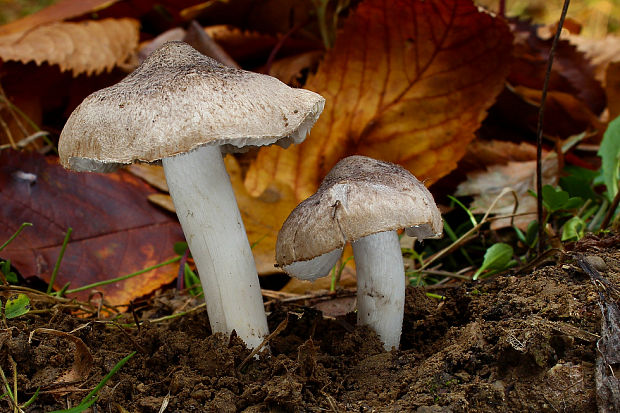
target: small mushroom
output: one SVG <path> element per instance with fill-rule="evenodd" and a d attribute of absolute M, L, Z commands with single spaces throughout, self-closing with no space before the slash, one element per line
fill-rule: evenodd
<path fill-rule="evenodd" d="M 308 281 L 326 275 L 337 262 L 347 241 L 351 242 L 357 271 L 357 298 L 358 324 L 369 326 L 378 334 L 387 350 L 399 346 L 404 311 L 405 283 L 404 267 L 397 230 L 404 228 L 408 235 L 421 239 L 442 237 L 442 218 L 431 194 L 426 187 L 409 172 L 398 165 L 361 156 L 351 156 L 339 161 L 324 179 L 316 193 L 302 202 L 292 211 L 279 232 L 276 247 L 276 262 L 290 275 Z"/>
<path fill-rule="evenodd" d="M 61 134 L 59 145 L 61 164 L 75 171 L 106 172 L 134 162 L 154 163 L 161 160 L 177 214 L 196 264 L 204 291 L 208 314 L 213 332 L 231 333 L 233 328 L 250 348 L 261 344 L 268 331 L 256 268 L 232 187 L 222 157 L 222 152 L 244 151 L 244 147 L 277 144 L 284 146 L 303 141 L 323 109 L 324 99 L 311 91 L 291 88 L 272 77 L 224 66 L 182 42 L 168 42 L 154 52 L 132 73 L 119 83 L 91 94 L 72 113 Z"/>

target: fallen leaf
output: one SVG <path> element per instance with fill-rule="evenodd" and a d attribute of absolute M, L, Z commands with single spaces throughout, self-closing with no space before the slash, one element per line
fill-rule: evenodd
<path fill-rule="evenodd" d="M 245 184 L 251 195 L 259 195 L 274 182 L 280 182 L 293 189 L 297 200 L 304 199 L 314 192 L 322 178 L 339 159 L 354 153 L 402 164 L 420 178 L 434 181 L 454 169 L 497 94 L 501 91 L 509 67 L 512 37 L 504 22 L 477 10 L 470 1 L 367 0 L 359 4 L 346 20 L 333 49 L 328 52 L 317 73 L 307 81 L 306 87 L 326 97 L 326 108 L 310 135 L 302 144 L 283 150 L 271 147 L 262 148 L 247 173 Z"/>
<path fill-rule="evenodd" d="M 72 0 L 61 0 L 39 11 L 9 23 L 0 27 L 0 36 L 29 31 L 37 27 L 53 23 L 70 19 L 87 14 L 94 13 L 107 7 L 119 0 L 82 0 L 78 1 Z"/>
<path fill-rule="evenodd" d="M 145 164 L 139 163 L 135 163 L 137 164 L 132 164 L 127 167 L 127 170 L 134 175 L 139 177 L 152 186 L 164 192 L 170 192 L 168 187 L 162 165 Z M 171 212 L 175 212 L 174 210 L 170 210 Z"/>
<path fill-rule="evenodd" d="M 600 83 L 595 77 L 594 67 L 583 53 L 567 40 L 560 40 L 557 45 L 548 87 L 548 91 L 557 91 L 570 94 L 582 102 L 595 114 L 600 114 L 606 105 L 605 93 Z M 524 86 L 531 89 L 542 90 L 548 63 L 548 58 L 553 39 L 541 39 L 536 31 L 537 27 L 528 22 L 518 21 L 516 25 L 514 60 L 508 80 L 513 86 Z"/>
<path fill-rule="evenodd" d="M 537 150 L 536 146 L 530 143 L 526 142 L 515 143 L 510 141 L 490 140 L 491 141 L 478 139 L 471 142 L 467 147 L 467 153 L 459 165 L 459 170 L 462 168 L 466 170 L 477 169 L 482 169 L 488 166 L 496 164 L 506 164 L 511 161 L 521 162 L 535 160 Z M 544 151 L 542 156 L 546 155 L 546 151 Z"/>
<path fill-rule="evenodd" d="M 603 84 L 605 84 L 605 72 L 609 63 L 620 61 L 620 36 L 614 35 L 608 35 L 601 39 L 575 35 L 570 35 L 566 37 L 570 43 L 576 45 L 578 49 L 583 52 L 594 67 L 595 73 L 595 77 Z"/>
<path fill-rule="evenodd" d="M 283 43 L 279 43 L 281 37 L 274 34 L 269 34 L 262 32 L 246 30 L 242 30 L 234 26 L 217 24 L 216 25 L 205 27 L 205 32 L 227 51 L 237 62 L 265 62 L 276 45 L 280 47 L 278 56 L 283 56 L 294 55 L 308 51 L 317 50 L 323 51 L 323 46 L 319 39 L 310 39 L 299 36 L 290 35 Z"/>
<path fill-rule="evenodd" d="M 498 195 L 507 187 L 512 189 L 517 193 L 518 203 L 517 214 L 526 214 L 514 218 L 514 225 L 524 230 L 530 222 L 536 218 L 537 199 L 529 194 L 527 190 L 534 190 L 536 174 L 536 160 L 521 162 L 512 161 L 505 164 L 498 164 L 489 166 L 483 171 L 473 172 L 467 175 L 467 180 L 459 184 L 455 196 L 473 196 L 474 198 L 469 207 L 473 213 L 486 213 Z M 552 153 L 543 160 L 543 184 L 557 185 L 558 169 L 558 158 Z M 515 202 L 513 195 L 507 194 L 497 202 L 496 206 L 491 212 L 495 215 L 508 215 L 513 213 Z M 492 229 L 500 229 L 511 225 L 510 217 L 505 219 L 495 220 L 491 224 Z"/>
<path fill-rule="evenodd" d="M 106 71 L 110 71 L 113 67 L 124 64 L 137 50 L 139 34 L 139 24 L 137 20 L 124 18 L 122 19 L 107 19 L 99 21 L 88 20 L 77 23 L 57 22 L 35 27 L 28 31 L 14 33 L 0 37 L 0 58 L 4 61 L 16 60 L 25 63 L 33 61 L 39 66 L 44 62 L 57 65 L 64 71 L 71 70 L 76 77 L 79 73 L 96 74 Z"/>
<path fill-rule="evenodd" d="M 315 9 L 312 1 L 284 0 L 227 0 L 225 1 L 203 1 L 196 5 L 180 11 L 180 15 L 187 21 L 194 19 L 199 20 L 203 25 L 228 24 L 247 30 L 253 30 L 268 34 L 285 33 L 297 24 L 303 23 L 310 20 L 315 21 L 316 17 L 312 15 Z"/>
<path fill-rule="evenodd" d="M 93 358 L 87 345 L 78 337 L 70 333 L 52 329 L 44 328 L 37 328 L 30 333 L 30 339 L 36 335 L 50 335 L 55 336 L 73 343 L 75 347 L 74 360 L 71 368 L 59 377 L 55 379 L 53 383 L 43 384 L 45 383 L 39 383 L 45 387 L 57 387 L 58 385 L 78 382 L 86 380 L 92 368 L 93 362 Z"/>
<path fill-rule="evenodd" d="M 293 87 L 301 87 L 302 85 L 299 81 L 304 72 L 311 71 L 316 67 L 320 59 L 324 53 L 323 51 L 311 51 L 287 57 L 274 61 L 271 66 L 268 74 Z"/>
<path fill-rule="evenodd" d="M 605 129 L 605 126 L 583 101 L 571 94 L 553 90 L 555 91 L 548 91 L 545 103 L 545 114 L 543 128 L 545 134 L 551 136 L 558 136 L 564 138 L 578 134 L 585 131 L 598 131 L 601 137 Z M 541 100 L 542 94 L 541 90 L 527 88 L 522 86 L 517 86 L 513 90 L 525 100 L 530 106 L 522 112 L 522 118 L 521 122 L 526 124 L 533 132 L 537 128 L 539 105 Z M 513 107 L 513 111 L 517 110 Z"/>
<path fill-rule="evenodd" d="M 1 254 L 3 259 L 9 259 L 24 277 L 36 276 L 48 282 L 59 254 L 65 233 L 70 226 L 74 230 L 68 245 L 54 286 L 58 289 L 69 282 L 73 288 L 136 272 L 174 257 L 173 243 L 184 239 L 177 220 L 151 206 L 145 198 L 154 191 L 151 187 L 124 171 L 112 174 L 75 173 L 64 170 L 55 158 L 4 150 L 0 154 L 0 240 L 7 240 L 23 222 L 32 222 L 34 227 L 25 229 Z M 169 265 L 127 280 L 97 288 L 110 304 L 126 304 L 132 299 L 149 293 L 176 278 L 177 267 Z M 90 291 L 75 294 L 82 299 L 86 299 Z"/>

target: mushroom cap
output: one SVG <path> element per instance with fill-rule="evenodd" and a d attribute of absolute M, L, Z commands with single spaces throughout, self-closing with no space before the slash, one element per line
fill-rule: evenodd
<path fill-rule="evenodd" d="M 221 145 L 223 152 L 243 151 L 243 146 L 261 146 L 275 143 L 285 146 L 303 141 L 322 111 L 325 100 L 318 94 L 307 90 L 291 88 L 273 77 L 224 66 L 182 42 L 168 42 L 151 54 L 138 68 L 119 83 L 91 94 L 73 111 L 62 132 L 59 143 L 59 152 L 62 165 L 73 170 L 106 172 L 134 162 L 156 162 L 163 158 L 185 153 L 204 145 Z"/>
<path fill-rule="evenodd" d="M 398 165 L 362 156 L 350 156 L 339 161 L 324 179 L 316 193 L 299 204 L 292 212 L 284 223 L 278 235 L 276 246 L 276 261 L 283 267 L 295 262 L 310 260 L 337 249 L 342 248 L 347 241 L 351 242 L 372 234 L 405 228 L 410 236 L 420 239 L 441 237 L 443 224 L 441 215 L 429 190 L 407 170 Z"/>

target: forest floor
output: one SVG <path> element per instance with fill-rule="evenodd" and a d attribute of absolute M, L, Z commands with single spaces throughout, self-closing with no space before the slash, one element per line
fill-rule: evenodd
<path fill-rule="evenodd" d="M 74 317 L 64 308 L 33 300 L 30 313 L 7 321 L 9 327 L 0 333 L 1 366 L 12 387 L 15 370 L 19 402 L 24 402 L 40 387 L 39 396 L 25 412 L 43 412 L 75 406 L 120 360 L 134 350 L 136 354 L 100 389 L 95 412 L 527 412 L 593 412 L 597 411 L 596 368 L 601 356 L 596 346 L 602 334 L 602 310 L 615 303 L 614 286 L 620 285 L 620 235 L 599 238 L 590 236 L 544 262 L 535 271 L 466 283 L 454 288 L 432 291 L 445 296 L 445 302 L 427 297 L 423 289 L 409 288 L 407 294 L 401 349 L 385 352 L 375 334 L 355 324 L 355 313 L 340 317 L 325 317 L 308 303 L 272 304 L 269 319 L 271 331 L 281 328 L 270 342 L 271 356 L 252 357 L 239 339 L 210 334 L 205 308 L 166 322 L 143 321 L 139 329 Z M 137 317 L 145 320 L 166 315 L 184 305 L 193 305 L 190 297 L 167 291 L 150 299 L 150 306 L 135 311 Z M 7 397 L 0 401 L 0 411 L 14 411 Z M 70 333 L 55 333 L 42 328 Z"/>

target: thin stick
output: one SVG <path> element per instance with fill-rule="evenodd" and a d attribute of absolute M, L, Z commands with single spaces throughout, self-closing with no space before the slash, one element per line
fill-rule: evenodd
<path fill-rule="evenodd" d="M 72 227 L 69 227 L 65 235 L 61 249 L 57 260 L 53 270 L 47 290 L 47 294 L 50 294 L 52 291 L 60 266 L 62 260 L 72 231 Z"/>
<path fill-rule="evenodd" d="M 611 219 L 620 202 L 620 189 L 617 194 L 615 196 L 601 224 L 600 229 L 603 230 L 608 226 Z"/>
<path fill-rule="evenodd" d="M 237 371 L 241 371 L 243 367 L 247 364 L 247 362 L 260 352 L 268 343 L 272 338 L 276 336 L 285 329 L 288 323 L 288 312 L 286 318 L 278 325 L 276 329 L 263 340 L 260 345 L 253 349 L 251 353 L 243 360 L 237 369 Z"/>
<path fill-rule="evenodd" d="M 16 142 L 16 147 L 13 149 L 18 149 L 25 148 L 29 144 L 41 138 L 46 138 L 49 134 L 49 132 L 43 131 L 38 131 Z M 0 145 L 0 150 L 8 149 L 14 147 L 10 144 Z"/>
<path fill-rule="evenodd" d="M 303 22 L 299 22 L 294 26 L 287 32 L 279 38 L 277 42 L 274 46 L 268 57 L 265 67 L 264 73 L 269 74 L 273 63 L 277 54 L 291 35 L 297 31 L 307 23 L 306 21 L 301 21 Z"/>
<path fill-rule="evenodd" d="M 511 193 L 515 200 L 515 206 L 513 212 L 513 216 L 516 210 L 518 199 L 515 191 L 510 188 L 504 188 L 496 197 L 490 205 L 482 219 L 476 225 L 447 247 L 430 257 L 420 268 L 416 269 L 418 272 L 429 267 L 431 263 L 442 257 L 462 245 L 469 240 L 475 237 L 475 235 L 479 230 L 487 221 L 490 214 L 499 200 L 505 195 Z"/>
<path fill-rule="evenodd" d="M 183 40 L 194 47 L 202 53 L 217 60 L 221 63 L 229 67 L 240 68 L 239 64 L 215 41 L 212 37 L 208 35 L 200 24 L 196 20 L 192 20 L 190 24 Z"/>
<path fill-rule="evenodd" d="M 548 64 L 545 75 L 539 111 L 537 127 L 537 151 L 536 174 L 537 209 L 538 231 L 538 254 L 541 254 L 543 250 L 544 230 L 543 223 L 542 184 L 542 147 L 543 125 L 545 104 L 552 66 L 556 48 L 566 15 L 570 0 L 564 0 L 564 3 L 560 19 L 552 44 L 549 55 Z"/>

